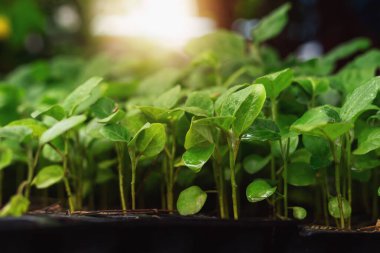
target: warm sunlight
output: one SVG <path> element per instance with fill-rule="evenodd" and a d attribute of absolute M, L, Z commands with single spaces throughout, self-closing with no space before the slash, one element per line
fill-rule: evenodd
<path fill-rule="evenodd" d="M 126 8 L 126 14 L 121 14 L 119 9 L 117 14 L 111 13 L 106 13 L 102 15 L 98 15 L 95 19 L 93 25 L 93 31 L 95 35 L 122 36 L 147 38 L 155 40 L 171 47 L 180 47 L 191 38 L 200 36 L 213 30 L 215 25 L 212 20 L 204 18 L 196 17 L 197 11 L 196 1 L 191 0 L 143 0 L 130 4 L 120 5 Z"/>

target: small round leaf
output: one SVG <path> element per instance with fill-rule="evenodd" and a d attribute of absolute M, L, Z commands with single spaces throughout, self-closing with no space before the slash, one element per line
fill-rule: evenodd
<path fill-rule="evenodd" d="M 274 194 L 277 188 L 276 186 L 271 186 L 266 180 L 262 179 L 257 179 L 255 180 L 249 184 L 246 190 L 246 196 L 249 202 L 258 202 L 263 200 L 269 197 Z"/>
<path fill-rule="evenodd" d="M 335 218 L 340 218 L 340 212 L 338 198 L 336 197 L 334 197 L 330 199 L 328 205 L 329 214 Z M 343 214 L 344 218 L 349 218 L 351 215 L 351 207 L 349 203 L 346 199 L 342 198 L 342 204 Z"/>
<path fill-rule="evenodd" d="M 53 165 L 45 167 L 43 169 L 39 171 L 37 175 L 33 180 L 32 184 L 36 186 L 36 188 L 40 189 L 44 189 L 49 187 L 59 182 L 63 179 L 64 175 L 64 171 L 62 167 L 57 165 Z"/>
<path fill-rule="evenodd" d="M 181 192 L 177 201 L 177 208 L 178 212 L 182 215 L 192 215 L 198 213 L 202 208 L 207 198 L 207 193 L 203 191 L 200 187 L 196 186 L 191 186 Z"/>
<path fill-rule="evenodd" d="M 306 218 L 307 214 L 306 208 L 305 210 L 303 207 L 294 207 L 292 208 L 293 210 L 293 214 L 294 218 L 298 219 L 299 220 L 304 220 L 302 219 Z"/>

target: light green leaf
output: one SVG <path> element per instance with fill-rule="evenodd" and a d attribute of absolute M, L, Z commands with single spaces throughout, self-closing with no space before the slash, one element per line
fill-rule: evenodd
<path fill-rule="evenodd" d="M 62 105 L 63 107 L 68 113 L 70 115 L 74 114 L 75 112 L 79 112 L 83 111 L 89 107 L 98 100 L 100 91 L 98 89 L 101 82 L 103 78 L 97 77 L 93 77 L 88 80 L 77 88 L 70 94 L 67 97 L 64 101 Z"/>
<path fill-rule="evenodd" d="M 204 124 L 204 122 L 200 121 L 192 120 L 190 127 L 186 134 L 184 146 L 187 150 L 193 147 L 198 146 L 204 143 L 214 143 L 214 137 L 212 128 L 208 124 Z"/>
<path fill-rule="evenodd" d="M 305 163 L 297 162 L 299 163 L 292 163 L 288 165 L 287 174 L 287 178 L 288 184 L 295 186 L 307 186 L 312 185 L 316 183 L 316 177 L 315 173 L 309 164 Z M 284 172 L 282 173 L 283 177 L 284 177 Z"/>
<path fill-rule="evenodd" d="M 111 124 L 109 125 L 104 126 L 100 129 L 100 133 L 106 138 L 114 142 L 124 142 L 128 143 L 131 139 L 131 135 L 129 133 L 126 128 L 118 124 Z"/>
<path fill-rule="evenodd" d="M 53 105 L 43 110 L 39 110 L 35 111 L 31 114 L 31 117 L 36 118 L 43 116 L 49 116 L 59 121 L 66 117 L 66 113 L 63 107 L 59 105 Z"/>
<path fill-rule="evenodd" d="M 205 203 L 207 198 L 207 193 L 202 190 L 199 186 L 191 186 L 181 192 L 177 201 L 177 209 L 180 214 L 185 216 L 188 215 L 192 215 L 197 213 L 201 210 Z"/>
<path fill-rule="evenodd" d="M 17 120 L 12 122 L 7 125 L 11 127 L 16 126 L 20 126 L 29 128 L 32 132 L 32 136 L 38 138 L 45 132 L 47 128 L 46 127 L 44 124 L 34 119 L 20 119 L 22 120 Z"/>
<path fill-rule="evenodd" d="M 339 218 L 341 217 L 340 213 L 339 202 L 337 197 L 333 197 L 329 200 L 328 205 L 328 209 L 331 216 L 335 218 Z M 351 215 L 351 207 L 349 203 L 346 199 L 342 198 L 342 204 L 343 216 L 345 219 L 350 217 Z"/>
<path fill-rule="evenodd" d="M 210 158 L 214 151 L 215 146 L 216 145 L 213 144 L 206 146 L 196 146 L 189 149 L 183 154 L 182 159 L 184 163 L 184 165 L 188 167 L 190 169 L 195 172 L 199 172 L 203 166 Z"/>
<path fill-rule="evenodd" d="M 44 189 L 49 187 L 59 182 L 63 179 L 64 175 L 64 170 L 62 166 L 56 165 L 53 165 L 42 168 L 35 177 L 32 182 L 32 184 L 36 186 L 37 189 Z"/>
<path fill-rule="evenodd" d="M 32 130 L 29 128 L 25 126 L 7 126 L 0 128 L 0 137 L 8 139 L 13 140 L 19 143 L 23 142 L 28 136 L 32 135 Z"/>
<path fill-rule="evenodd" d="M 208 94 L 204 92 L 192 92 L 188 97 L 185 104 L 185 108 L 197 108 L 204 112 L 206 116 L 211 117 L 213 114 L 214 110 L 214 106 L 213 102 Z"/>
<path fill-rule="evenodd" d="M 7 167 L 11 164 L 13 157 L 13 153 L 12 149 L 6 146 L 1 145 L 0 148 L 0 171 Z"/>
<path fill-rule="evenodd" d="M 258 43 L 263 42 L 272 38 L 278 35 L 283 29 L 286 26 L 288 19 L 287 13 L 291 7 L 290 3 L 285 3 L 273 11 L 267 16 L 262 19 L 259 23 L 252 31 L 252 37 L 254 42 Z"/>
<path fill-rule="evenodd" d="M 29 207 L 30 202 L 27 198 L 20 194 L 19 194 L 12 196 L 9 202 L 1 209 L 0 213 L 0 217 L 12 216 L 17 217 L 21 216 L 27 212 Z"/>
<path fill-rule="evenodd" d="M 102 97 L 95 103 L 91 106 L 91 111 L 94 115 L 96 117 L 100 119 L 102 119 L 106 118 L 117 111 L 118 109 L 118 105 L 111 99 L 107 97 Z"/>
<path fill-rule="evenodd" d="M 124 118 L 126 114 L 123 110 L 119 109 L 118 110 L 107 117 L 102 119 L 99 119 L 98 122 L 104 124 L 110 124 L 119 122 L 124 119 Z"/>
<path fill-rule="evenodd" d="M 280 130 L 274 121 L 271 120 L 258 118 L 254 122 L 244 133 L 240 139 L 244 142 L 267 141 L 273 141 L 281 139 Z"/>
<path fill-rule="evenodd" d="M 374 128 L 369 130 L 364 141 L 360 141 L 358 147 L 353 153 L 353 154 L 358 155 L 362 155 L 367 153 L 373 150 L 380 148 L 380 128 Z"/>
<path fill-rule="evenodd" d="M 253 174 L 258 172 L 262 169 L 268 164 L 271 159 L 271 157 L 270 156 L 264 157 L 262 157 L 258 155 L 253 154 L 253 155 L 246 156 L 243 161 L 243 167 L 246 172 L 250 174 Z"/>
<path fill-rule="evenodd" d="M 268 96 L 271 100 L 275 101 L 276 99 L 282 91 L 286 89 L 291 83 L 293 78 L 293 71 L 290 69 L 284 69 L 284 70 L 266 75 L 256 79 L 255 83 L 264 85 L 266 92 Z"/>
<path fill-rule="evenodd" d="M 73 116 L 71 117 L 58 122 L 46 131 L 44 132 L 40 138 L 40 146 L 49 142 L 73 128 L 79 125 L 85 121 L 86 120 L 86 116 L 82 115 L 77 115 L 79 116 Z"/>
<path fill-rule="evenodd" d="M 181 87 L 178 85 L 177 85 L 166 92 L 162 94 L 155 100 L 154 105 L 154 106 L 162 108 L 169 109 L 173 108 L 177 103 L 180 98 Z"/>
<path fill-rule="evenodd" d="M 298 207 L 299 206 L 295 207 L 292 207 L 294 219 L 295 218 L 299 220 L 302 220 L 306 218 L 307 214 L 306 208 L 305 210 L 303 207 Z"/>
<path fill-rule="evenodd" d="M 364 84 L 355 89 L 347 98 L 342 107 L 340 113 L 340 115 L 343 121 L 350 121 L 354 119 L 364 109 L 370 105 L 377 95 L 378 91 L 380 87 L 380 77 L 375 77 L 370 80 Z"/>
<path fill-rule="evenodd" d="M 246 196 L 249 202 L 253 202 L 252 203 L 261 201 L 269 197 L 274 194 L 277 188 L 276 186 L 271 186 L 266 180 L 262 179 L 257 179 L 255 180 L 249 184 L 246 190 Z"/>
<path fill-rule="evenodd" d="M 157 155 L 164 149 L 166 142 L 166 134 L 165 125 L 158 123 L 154 123 L 149 125 L 149 127 L 145 128 L 138 133 L 134 143 L 135 143 L 136 152 L 140 155 L 147 157 L 153 157 Z"/>
<path fill-rule="evenodd" d="M 364 50 L 368 48 L 370 48 L 369 47 L 371 43 L 369 39 L 365 38 L 356 38 L 352 40 L 340 45 L 329 52 L 326 55 L 323 59 L 323 61 L 331 62 L 335 62 L 339 60 L 347 57 L 358 51 Z"/>

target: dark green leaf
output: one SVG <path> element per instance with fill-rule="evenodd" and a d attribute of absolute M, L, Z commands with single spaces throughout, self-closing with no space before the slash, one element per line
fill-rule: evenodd
<path fill-rule="evenodd" d="M 109 125 L 104 126 L 100 129 L 100 133 L 106 138 L 114 142 L 123 142 L 127 143 L 131 140 L 131 136 L 125 127 L 122 126 L 118 124 L 111 124 Z"/>
<path fill-rule="evenodd" d="M 11 216 L 12 216 L 16 217 L 21 216 L 27 212 L 30 203 L 28 199 L 22 195 L 21 194 L 17 194 L 17 195 L 12 196 L 9 202 L 1 209 L 0 213 L 0 217 Z"/>
<path fill-rule="evenodd" d="M 247 173 L 252 174 L 259 172 L 262 169 L 268 164 L 271 159 L 271 157 L 270 156 L 264 157 L 262 157 L 258 155 L 250 155 L 246 157 L 245 157 L 243 161 L 243 167 Z"/>
<path fill-rule="evenodd" d="M 316 176 L 310 165 L 306 163 L 292 163 L 288 165 L 287 176 L 288 185 L 289 184 L 295 186 L 307 186 L 315 184 L 316 180 Z M 283 178 L 284 176 L 284 171 L 283 173 Z"/>
<path fill-rule="evenodd" d="M 244 142 L 265 141 L 273 141 L 278 140 L 281 138 L 280 131 L 278 127 L 275 123 L 275 122 L 271 120 L 258 118 L 254 121 L 253 125 L 248 128 L 242 136 L 241 139 Z"/>

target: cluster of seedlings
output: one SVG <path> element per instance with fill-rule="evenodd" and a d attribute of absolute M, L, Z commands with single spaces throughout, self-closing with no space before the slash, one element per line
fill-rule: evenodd
<path fill-rule="evenodd" d="M 0 206 L 3 202 L 4 184 L 13 189 L 15 193 L 1 208 L 0 216 L 18 216 L 28 212 L 33 196 L 48 200 L 50 195 L 64 197 L 70 212 L 99 207 L 96 196 L 104 187 L 117 184 L 118 203 L 113 204 L 127 213 L 129 209 L 144 208 L 152 195 L 159 198 L 157 207 L 184 215 L 197 214 L 205 205 L 223 219 L 239 219 L 240 215 L 255 217 L 255 207 L 265 211 L 268 217 L 283 219 L 309 219 L 315 222 L 346 228 L 350 228 L 352 213 L 378 217 L 378 195 L 380 159 L 380 120 L 378 91 L 380 87 L 380 77 L 375 76 L 380 64 L 380 50 L 370 49 L 370 42 L 363 38 L 355 39 L 332 50 L 322 57 L 300 62 L 293 54 L 282 60 L 275 50 L 264 43 L 282 31 L 286 24 L 290 4 L 285 4 L 263 19 L 252 31 L 252 40 L 248 42 L 238 35 L 227 31 L 219 31 L 191 41 L 186 48 L 188 63 L 176 69 L 164 69 L 126 85 L 114 76 L 104 72 L 107 81 L 97 77 L 90 78 L 67 95 L 68 86 L 51 86 L 50 83 L 71 82 L 70 72 L 57 73 L 57 69 L 69 68 L 70 63 L 53 65 L 47 71 L 40 62 L 10 75 L 0 87 L 0 165 Z M 348 58 L 352 60 L 338 69 L 337 62 Z M 144 192 L 156 192 L 145 200 Z M 36 79 L 38 84 L 33 90 L 30 86 Z"/>

